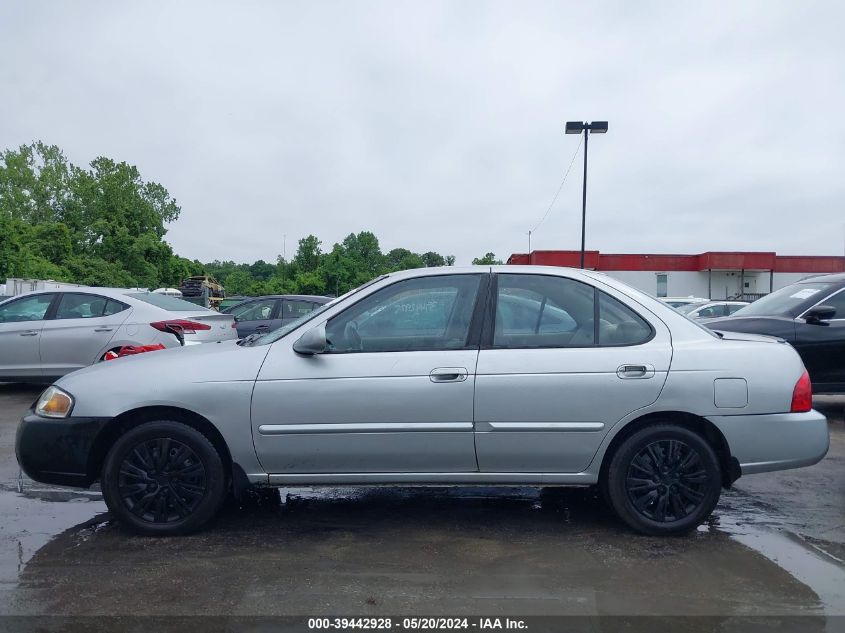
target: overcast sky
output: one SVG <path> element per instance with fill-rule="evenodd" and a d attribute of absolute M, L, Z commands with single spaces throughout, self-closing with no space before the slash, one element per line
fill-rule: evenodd
<path fill-rule="evenodd" d="M 197 259 L 272 260 L 286 248 L 290 258 L 300 237 L 314 232 L 328 249 L 350 232 L 373 230 L 385 251 L 395 247 L 457 255 L 458 264 L 491 250 L 501 257 L 527 249 L 527 232 L 543 217 L 579 142 L 563 134 L 565 120 L 610 120 L 609 134 L 590 138 L 587 248 L 610 252 L 695 253 L 710 250 L 773 250 L 783 254 L 843 254 L 845 234 L 845 2 L 825 2 L 441 2 L 381 2 L 63 2 L 3 2 L 0 11 L 0 147 L 14 147 L 37 139 L 60 146 L 77 165 L 102 154 L 137 165 L 145 179 L 161 182 L 183 207 L 167 238 L 179 254 Z M 532 239 L 536 249 L 578 249 L 580 237 L 581 154 L 555 205 Z"/>

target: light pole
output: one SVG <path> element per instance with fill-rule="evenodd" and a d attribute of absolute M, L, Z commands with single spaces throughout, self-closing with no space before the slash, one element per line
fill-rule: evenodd
<path fill-rule="evenodd" d="M 595 121 L 590 123 L 577 121 L 571 121 L 566 123 L 565 134 L 580 134 L 583 130 L 584 136 L 584 170 L 583 183 L 582 206 L 581 240 L 580 263 L 580 268 L 583 269 L 585 262 L 585 230 L 586 208 L 588 139 L 590 132 L 603 134 L 607 132 L 608 128 L 608 121 Z"/>

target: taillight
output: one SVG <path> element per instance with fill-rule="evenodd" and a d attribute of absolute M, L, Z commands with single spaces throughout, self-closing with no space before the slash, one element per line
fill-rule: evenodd
<path fill-rule="evenodd" d="M 175 319 L 177 320 L 169 320 L 150 323 L 151 326 L 156 329 L 163 332 L 171 332 L 174 330 L 188 334 L 193 334 L 199 330 L 208 330 L 212 329 L 209 325 L 187 320 Z"/>
<path fill-rule="evenodd" d="M 812 406 L 812 390 L 810 378 L 806 369 L 797 382 L 794 388 L 791 405 L 791 412 L 796 413 L 807 412 L 811 410 Z"/>
<path fill-rule="evenodd" d="M 236 328 L 237 326 L 237 324 L 234 320 L 231 325 L 231 328 Z"/>

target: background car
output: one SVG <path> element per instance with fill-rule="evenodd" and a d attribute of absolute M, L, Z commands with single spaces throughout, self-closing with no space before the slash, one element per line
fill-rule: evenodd
<path fill-rule="evenodd" d="M 830 445 L 826 418 L 813 410 L 809 379 L 796 351 L 775 339 L 746 334 L 715 335 L 659 301 L 597 272 L 523 266 L 422 268 L 383 276 L 257 339 L 146 354 L 74 372 L 46 390 L 18 428 L 16 450 L 22 468 L 37 482 L 86 486 L 98 480 L 113 517 L 147 534 L 176 534 L 198 529 L 216 513 L 230 491 L 237 495 L 249 486 L 370 485 L 598 485 L 618 515 L 636 531 L 660 535 L 690 532 L 710 515 L 723 489 L 742 475 L 810 465 L 822 459 Z"/>
<path fill-rule="evenodd" d="M 151 345 L 160 343 L 168 347 L 234 339 L 236 335 L 233 317 L 215 312 L 167 295 L 123 289 L 91 288 L 75 288 L 71 291 L 37 292 L 16 297 L 0 303 L 0 380 L 40 382 L 49 380 L 102 360 L 106 353 L 126 345 Z"/>
<path fill-rule="evenodd" d="M 745 332 L 779 337 L 789 342 L 800 354 L 812 380 L 814 393 L 845 393 L 845 274 L 832 274 L 809 278 L 776 291 L 742 308 L 729 317 L 702 321 L 706 326 L 717 331 Z"/>
<path fill-rule="evenodd" d="M 668 305 L 674 308 L 676 308 L 691 304 L 699 304 L 708 302 L 710 299 L 691 296 L 686 297 L 660 297 L 659 300 Z"/>
<path fill-rule="evenodd" d="M 235 319 L 238 336 L 243 338 L 257 332 L 268 332 L 276 329 L 312 311 L 317 307 L 331 301 L 329 297 L 308 295 L 271 295 L 253 298 L 233 306 L 221 310 L 221 313 L 232 315 Z"/>
<path fill-rule="evenodd" d="M 225 298 L 221 300 L 217 306 L 218 311 L 225 312 L 229 308 L 233 307 L 239 304 L 251 299 L 250 297 L 246 296 L 236 295 L 232 295 Z"/>
<path fill-rule="evenodd" d="M 685 314 L 689 317 L 695 319 L 714 318 L 724 316 L 729 316 L 745 306 L 749 305 L 749 302 L 741 301 L 710 301 L 699 304 L 697 303 L 692 303 L 675 308 L 680 312 Z"/>

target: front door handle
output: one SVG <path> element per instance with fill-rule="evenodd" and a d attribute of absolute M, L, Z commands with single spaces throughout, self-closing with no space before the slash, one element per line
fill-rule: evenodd
<path fill-rule="evenodd" d="M 40 333 L 39 332 L 38 330 L 31 330 L 20 333 L 20 336 L 36 336 Z"/>
<path fill-rule="evenodd" d="M 445 368 L 435 368 L 430 373 L 430 380 L 435 383 L 450 382 L 461 382 L 466 380 L 468 376 L 467 368 L 453 367 L 447 367 Z"/>
<path fill-rule="evenodd" d="M 616 373 L 619 378 L 624 379 L 640 379 L 651 378 L 655 373 L 654 367 L 647 364 L 625 364 L 618 367 Z"/>
<path fill-rule="evenodd" d="M 93 330 L 96 332 L 109 332 L 113 331 L 114 327 L 98 327 Z"/>

